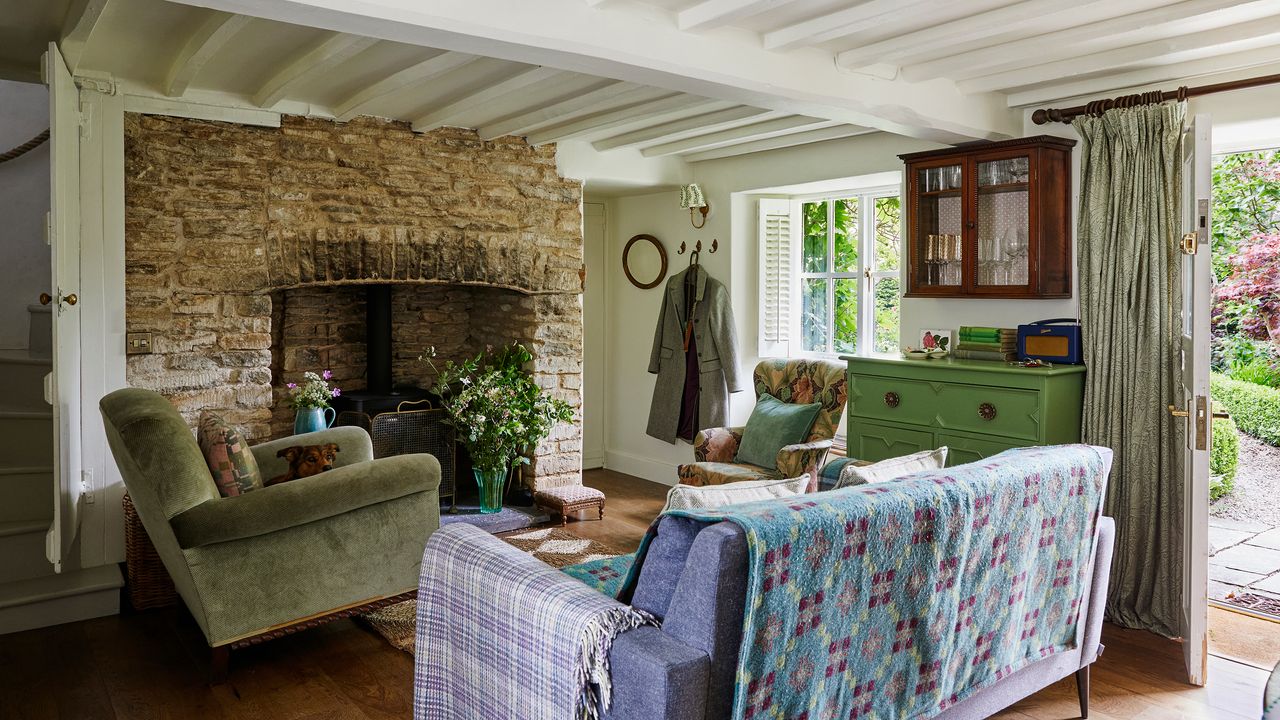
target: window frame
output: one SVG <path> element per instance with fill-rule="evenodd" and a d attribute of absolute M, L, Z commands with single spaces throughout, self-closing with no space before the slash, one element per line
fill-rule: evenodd
<path fill-rule="evenodd" d="M 902 257 L 899 251 L 898 270 L 872 270 L 868 265 L 868 258 L 875 260 L 876 240 L 875 201 L 885 197 L 897 197 L 901 204 L 902 190 L 900 185 L 886 185 L 871 188 L 791 196 L 793 217 L 803 218 L 803 204 L 821 202 L 826 204 L 827 215 L 826 272 L 808 272 L 803 269 L 803 222 L 793 222 L 791 243 L 796 252 L 792 264 L 797 298 L 793 305 L 794 338 L 787 354 L 791 357 L 836 358 L 845 355 L 875 354 L 874 306 L 873 289 L 879 280 L 887 278 L 899 279 L 899 318 L 901 314 Z M 835 254 L 834 201 L 853 199 L 858 200 L 857 243 L 858 268 L 853 272 L 835 270 Z M 804 285 L 811 279 L 826 280 L 827 350 L 804 349 L 803 312 Z M 857 304 L 857 331 L 853 353 L 835 350 L 835 280 L 852 279 L 858 281 Z M 899 241 L 901 246 L 902 229 L 900 216 Z M 900 347 L 900 335 L 892 340 Z"/>

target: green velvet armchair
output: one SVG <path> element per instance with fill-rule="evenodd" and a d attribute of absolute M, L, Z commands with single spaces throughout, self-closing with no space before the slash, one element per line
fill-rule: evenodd
<path fill-rule="evenodd" d="M 787 403 L 821 403 L 821 408 L 806 442 L 784 446 L 777 455 L 775 468 L 734 462 L 744 429 L 740 427 L 704 429 L 696 435 L 694 443 L 695 462 L 678 466 L 679 483 L 701 486 L 751 480 L 809 477 L 808 493 L 818 490 L 818 473 L 831 447 L 847 401 L 846 366 L 840 363 L 818 360 L 763 360 L 754 369 L 754 385 L 756 396 L 767 393 Z"/>
<path fill-rule="evenodd" d="M 283 447 L 334 442 L 341 447 L 333 470 L 232 497 L 221 498 L 192 432 L 167 399 L 149 390 L 130 388 L 113 392 L 100 401 L 109 444 L 137 512 L 176 588 L 213 650 L 213 679 L 224 679 L 230 650 L 413 596 L 426 539 L 439 526 L 439 463 L 431 455 L 405 455 L 374 460 L 369 435 L 361 428 L 345 427 L 285 438 L 251 448 L 265 478 L 283 472 L 286 462 L 275 455 Z"/>

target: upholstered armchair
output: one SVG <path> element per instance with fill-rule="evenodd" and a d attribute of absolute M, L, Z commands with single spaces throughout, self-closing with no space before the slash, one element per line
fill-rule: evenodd
<path fill-rule="evenodd" d="M 742 427 L 704 429 L 697 434 L 694 444 L 695 462 L 678 467 L 679 481 L 684 484 L 703 486 L 750 480 L 799 477 L 806 474 L 810 479 L 808 492 L 818 490 L 818 473 L 831 447 L 847 401 L 846 368 L 840 363 L 818 360 L 763 360 L 754 370 L 754 385 L 756 397 L 766 393 L 787 403 L 805 404 L 818 402 L 822 405 L 806 442 L 785 446 L 778 453 L 775 467 L 770 468 L 734 462 L 742 435 Z"/>
<path fill-rule="evenodd" d="M 374 460 L 370 436 L 360 427 L 344 427 L 289 437 L 250 448 L 266 478 L 284 471 L 286 462 L 276 455 L 285 446 L 336 443 L 341 447 L 333 470 L 277 484 L 232 497 L 221 497 L 193 433 L 168 400 L 151 390 L 131 388 L 113 392 L 100 401 L 109 444 L 135 509 L 174 585 L 213 649 L 213 680 L 224 678 L 230 650 L 413 596 L 426 540 L 439 527 L 439 463 L 431 455 L 404 455 Z"/>

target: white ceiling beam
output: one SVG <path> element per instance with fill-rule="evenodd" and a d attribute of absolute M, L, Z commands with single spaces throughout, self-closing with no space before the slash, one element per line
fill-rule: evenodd
<path fill-rule="evenodd" d="M 59 47 L 70 72 L 74 74 L 85 49 L 107 5 L 108 0 L 73 0 L 68 6 L 62 25 Z"/>
<path fill-rule="evenodd" d="M 476 56 L 446 51 L 440 54 L 405 68 L 356 92 L 337 104 L 334 109 L 334 114 L 337 120 L 345 122 L 361 114 L 371 105 L 377 101 L 410 85 L 423 82 L 443 76 L 478 60 Z"/>
<path fill-rule="evenodd" d="M 847 125 L 839 125 L 821 129 L 799 132 L 771 138 L 755 140 L 704 151 L 685 154 L 678 156 L 686 162 L 696 162 L 717 159 L 764 151 L 791 147 L 866 134 L 873 131 L 862 127 Z"/>
<path fill-rule="evenodd" d="M 705 0 L 682 10 L 677 15 L 677 26 L 684 31 L 703 31 L 732 24 L 737 21 L 787 4 L 793 0 Z"/>
<path fill-rule="evenodd" d="M 868 0 L 854 6 L 767 32 L 763 36 L 763 46 L 769 50 L 780 51 L 815 45 L 859 32 L 882 22 L 888 17 L 901 12 L 912 12 L 915 5 L 928 4 L 928 0 Z"/>
<path fill-rule="evenodd" d="M 411 122 L 415 132 L 427 132 L 445 126 L 449 121 L 465 112 L 478 108 L 493 101 L 526 88 L 531 85 L 553 78 L 564 73 L 553 68 L 537 67 L 523 70 L 516 74 L 476 90 L 442 107 L 433 109 Z"/>
<path fill-rule="evenodd" d="M 587 134 L 602 134 L 616 127 L 630 125 L 688 115 L 725 106 L 724 102 L 678 94 L 639 104 L 589 116 L 575 121 L 557 124 L 529 133 L 526 139 L 532 145 L 537 146 L 554 142 L 559 142 Z"/>
<path fill-rule="evenodd" d="M 697 135 L 693 137 L 643 148 L 640 153 L 645 157 L 656 157 L 708 150 L 755 140 L 765 139 L 798 132 L 833 126 L 834 122 L 829 120 L 802 116 L 789 116 L 716 132 Z"/>
<path fill-rule="evenodd" d="M 858 69 L 879 63 L 892 62 L 903 64 L 918 56 L 930 59 L 956 53 L 949 49 L 959 46 L 980 46 L 992 44 L 991 38 L 1007 37 L 1016 32 L 1038 27 L 1042 32 L 1080 24 L 1102 17 L 1114 16 L 1123 10 L 1115 0 L 1087 0 L 1066 4 L 1058 0 L 1025 0 L 948 22 L 877 42 L 867 44 L 838 53 L 835 64 L 846 69 Z"/>
<path fill-rule="evenodd" d="M 902 67 L 903 78 L 913 82 L 945 77 L 954 80 L 962 80 L 1040 63 L 1106 50 L 1126 44 L 1181 34 L 1191 30 L 1204 30 L 1205 14 L 1224 15 L 1215 11 L 1230 9 L 1233 16 L 1258 11 L 1260 17 L 1280 10 L 1280 0 L 1261 0 L 1242 4 L 1235 0 L 1187 0 L 1181 2 L 1013 41 L 1003 42 L 983 48 Z"/>
<path fill-rule="evenodd" d="M 544 66 L 788 113 L 823 118 L 937 142 L 1006 138 L 1021 132 L 1021 121 L 998 94 L 962 95 L 949 80 L 914 83 L 843 72 L 824 53 L 775 53 L 762 48 L 758 36 L 748 33 L 691 34 L 680 30 L 669 13 L 656 13 L 644 3 L 622 3 L 602 13 L 579 0 L 544 0 L 514 3 L 509 0 L 476 0 L 418 3 L 407 0 L 363 0 L 357 4 L 335 0 L 172 0 L 176 2 L 379 39 Z"/>
<path fill-rule="evenodd" d="M 507 135 L 522 136 L 533 130 L 557 122 L 568 121 L 597 112 L 653 99 L 664 92 L 654 88 L 638 87 L 629 83 L 615 82 L 567 99 L 536 107 L 513 116 L 482 125 L 477 130 L 480 139 L 488 140 Z"/>
<path fill-rule="evenodd" d="M 1169 65 L 1237 51 L 1270 46 L 1280 41 L 1280 15 L 1265 20 L 1243 23 L 1213 30 L 1191 33 L 1177 37 L 1037 65 L 975 78 L 959 83 L 961 90 L 967 92 L 983 92 L 1026 87 L 1060 80 L 1065 81 L 1098 73 L 1123 71 L 1128 66 L 1150 67 L 1156 65 Z"/>
<path fill-rule="evenodd" d="M 1009 94 L 1008 101 L 1010 107 L 1022 107 L 1103 94 L 1108 96 L 1123 94 L 1152 84 L 1170 82 L 1186 82 L 1196 78 L 1266 65 L 1280 62 L 1280 45 L 1266 48 L 1232 53 L 1190 62 L 1148 68 L 1065 83 L 1057 83 Z"/>
<path fill-rule="evenodd" d="M 215 11 L 213 15 L 207 18 L 187 40 L 183 47 L 170 65 L 163 90 L 164 94 L 171 97 L 180 97 L 184 95 L 190 83 L 217 52 L 249 23 L 253 21 L 251 17 Z"/>
<path fill-rule="evenodd" d="M 253 96 L 254 103 L 260 107 L 269 108 L 284 98 L 303 81 L 323 74 L 375 44 L 378 39 L 334 32 L 305 50 L 266 81 Z"/>
<path fill-rule="evenodd" d="M 593 147 L 599 151 L 661 143 L 670 140 L 694 135 L 705 132 L 743 125 L 776 115 L 778 113 L 759 108 L 740 106 L 664 123 L 602 139 L 593 143 Z"/>

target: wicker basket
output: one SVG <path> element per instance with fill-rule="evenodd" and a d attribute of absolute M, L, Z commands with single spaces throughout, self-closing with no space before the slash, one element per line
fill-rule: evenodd
<path fill-rule="evenodd" d="M 175 605 L 179 600 L 179 596 L 156 550 L 144 528 L 129 495 L 125 493 L 122 501 L 124 517 L 127 592 L 130 604 L 136 611 Z"/>

